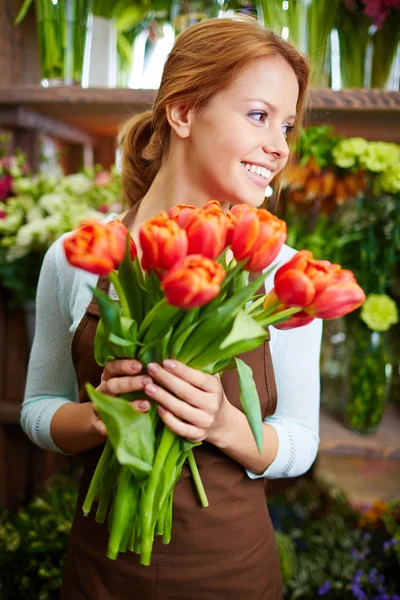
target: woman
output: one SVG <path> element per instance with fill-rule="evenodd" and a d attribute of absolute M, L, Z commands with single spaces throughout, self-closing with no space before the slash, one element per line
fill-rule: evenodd
<path fill-rule="evenodd" d="M 264 478 L 297 476 L 309 469 L 317 453 L 318 436 L 319 379 L 318 372 L 321 326 L 319 320 L 297 331 L 271 331 L 272 360 L 269 343 L 244 356 L 253 369 L 264 419 L 264 449 L 260 455 L 240 405 L 237 374 L 227 371 L 221 380 L 172 361 L 148 367 L 148 376 L 139 375 L 142 367 L 137 361 L 123 360 L 108 362 L 103 371 L 93 360 L 93 338 L 99 316 L 87 284 L 95 285 L 95 277 L 67 266 L 60 239 L 50 248 L 43 265 L 37 296 L 37 330 L 31 357 L 22 416 L 23 427 L 32 440 L 44 448 L 67 453 L 81 452 L 85 469 L 66 562 L 62 598 L 70 600 L 180 599 L 185 600 L 279 600 L 282 596 L 278 557 L 265 499 Z M 139 227 L 150 217 L 179 203 L 201 206 L 211 199 L 219 200 L 224 208 L 241 202 L 257 208 L 263 203 L 266 187 L 287 163 L 289 134 L 300 123 L 309 74 L 307 62 L 293 47 L 252 20 L 221 19 L 202 22 L 181 34 L 169 56 L 153 111 L 134 117 L 123 130 L 123 189 L 131 209 L 122 217 L 137 243 Z M 142 389 L 158 403 L 161 418 L 176 434 L 204 443 L 194 450 L 211 506 L 204 509 L 198 505 L 189 470 L 185 466 L 174 493 L 172 541 L 165 547 L 156 538 L 150 567 L 141 566 L 136 555 L 125 552 L 114 562 L 106 558 L 107 527 L 82 516 L 81 503 L 107 433 L 84 392 L 86 380 L 112 396 Z M 295 251 L 284 246 L 276 262 L 289 260 Z M 149 401 L 137 401 L 138 410 L 149 410 Z M 269 276 L 265 287 L 273 287 Z"/>

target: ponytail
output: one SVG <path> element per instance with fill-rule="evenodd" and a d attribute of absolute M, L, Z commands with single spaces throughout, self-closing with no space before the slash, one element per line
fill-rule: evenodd
<path fill-rule="evenodd" d="M 124 125 L 120 133 L 119 139 L 119 143 L 122 153 L 122 186 L 124 199 L 130 207 L 141 201 L 144 196 L 150 187 L 161 165 L 162 153 L 160 148 L 156 148 L 154 143 L 152 111 L 147 111 L 133 117 Z"/>

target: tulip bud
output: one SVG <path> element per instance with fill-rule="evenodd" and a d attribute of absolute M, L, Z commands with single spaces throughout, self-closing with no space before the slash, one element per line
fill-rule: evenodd
<path fill-rule="evenodd" d="M 161 285 L 169 304 L 185 309 L 190 309 L 196 307 L 205 305 L 218 295 L 225 276 L 225 271 L 222 265 L 200 255 L 191 255 L 178 262 L 163 278 Z"/>
<path fill-rule="evenodd" d="M 325 319 L 334 319 L 346 315 L 361 306 L 365 299 L 365 293 L 357 283 L 352 271 L 341 269 L 335 273 L 330 284 L 321 293 L 317 294 L 312 304 L 305 309 L 308 314 L 314 317 Z"/>
<path fill-rule="evenodd" d="M 96 221 L 86 221 L 74 232 L 63 241 L 64 248 L 68 262 L 72 265 L 94 274 L 101 275 L 105 275 L 110 273 L 118 267 L 124 256 L 125 250 L 126 238 L 128 231 L 121 221 L 116 220 L 105 224 L 102 224 Z M 132 261 L 136 256 L 136 247 L 132 239 L 130 246 Z"/>
<path fill-rule="evenodd" d="M 316 260 L 310 251 L 302 250 L 297 253 L 293 258 L 277 270 L 274 280 L 275 292 L 281 303 L 290 307 L 304 307 L 309 305 L 314 299 L 317 293 L 322 291 L 328 286 L 332 279 L 334 273 L 339 267 L 323 260 Z"/>
<path fill-rule="evenodd" d="M 149 220 L 143 224 L 140 230 L 139 235 L 140 242 L 143 253 L 141 262 L 143 269 L 148 273 L 152 268 L 160 277 L 180 260 L 187 255 L 188 243 L 186 232 L 179 227 L 178 223 L 168 217 L 166 213 L 161 213 L 160 215 Z"/>
<path fill-rule="evenodd" d="M 199 210 L 193 205 L 180 204 L 173 207 L 168 210 L 168 217 L 176 221 L 181 228 L 184 229 L 187 221 L 190 217 L 193 211 Z"/>
<path fill-rule="evenodd" d="M 233 207 L 232 212 L 236 221 L 236 225 L 232 241 L 232 250 L 236 259 L 238 262 L 247 258 L 249 259 L 245 268 L 250 271 L 261 271 L 270 265 L 276 257 L 281 249 L 286 239 L 287 233 L 286 223 L 270 213 L 269 211 L 262 209 L 255 210 L 250 207 L 246 209 Z"/>
<path fill-rule="evenodd" d="M 227 234 L 227 219 L 218 202 L 213 201 L 206 204 L 204 208 L 197 211 L 193 211 L 186 220 L 185 229 L 188 239 L 188 254 L 198 254 L 211 259 L 217 258 L 225 247 Z"/>

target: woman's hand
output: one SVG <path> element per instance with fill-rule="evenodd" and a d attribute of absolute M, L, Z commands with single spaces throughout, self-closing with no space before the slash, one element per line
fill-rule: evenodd
<path fill-rule="evenodd" d="M 226 425 L 230 405 L 224 393 L 220 379 L 216 376 L 210 375 L 189 367 L 175 360 L 165 360 L 162 365 L 155 363 L 148 364 L 147 370 L 156 383 L 145 384 L 144 389 L 147 395 L 157 402 L 160 416 L 164 423 L 175 433 L 193 442 L 207 441 L 213 443 L 219 439 L 220 433 Z"/>
<path fill-rule="evenodd" d="M 112 396 L 122 395 L 126 393 L 139 391 L 144 389 L 145 385 L 153 383 L 153 380 L 147 375 L 138 375 L 142 369 L 142 365 L 139 361 L 130 359 L 118 359 L 116 360 L 108 361 L 105 365 L 101 378 L 101 383 L 96 389 L 100 392 Z M 94 430 L 103 436 L 107 435 L 106 427 L 102 421 L 94 405 L 92 405 L 93 409 L 93 421 L 92 425 Z M 145 413 L 150 407 L 150 402 L 147 400 L 138 400 L 130 403 L 137 409 Z"/>

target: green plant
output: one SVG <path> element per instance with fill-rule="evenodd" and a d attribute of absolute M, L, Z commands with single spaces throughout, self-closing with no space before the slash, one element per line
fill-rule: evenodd
<path fill-rule="evenodd" d="M 78 473 L 74 470 L 64 470 L 51 478 L 42 492 L 27 506 L 16 511 L 0 510 L 0 600 L 58 600 L 68 537 L 77 501 L 77 489 Z"/>

